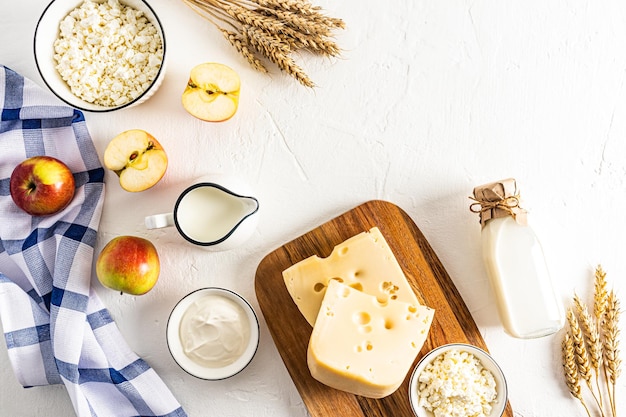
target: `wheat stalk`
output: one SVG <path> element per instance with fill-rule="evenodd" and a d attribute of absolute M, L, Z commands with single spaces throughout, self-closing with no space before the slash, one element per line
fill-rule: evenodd
<path fill-rule="evenodd" d="M 604 313 L 606 307 L 607 291 L 606 286 L 607 288 L 606 274 L 600 265 L 598 265 L 595 271 L 594 288 L 594 315 L 598 323 L 601 323 L 603 319 Z"/>
<path fill-rule="evenodd" d="M 250 51 L 243 38 L 240 34 L 226 30 L 227 29 L 221 29 L 222 33 L 226 38 L 236 49 L 250 64 L 253 68 L 263 73 L 267 73 L 267 69 L 259 59 Z"/>
<path fill-rule="evenodd" d="M 345 29 L 345 23 L 343 20 L 324 15 L 321 8 L 316 6 L 311 5 L 308 1 L 300 0 L 250 0 L 246 3 L 255 3 L 265 10 L 272 11 L 274 10 L 295 13 L 305 17 L 311 21 L 330 28 L 336 28 Z M 240 4 L 247 2 L 244 0 L 238 0 Z"/>
<path fill-rule="evenodd" d="M 602 344 L 600 338 L 600 334 L 596 323 L 591 316 L 586 305 L 581 301 L 577 294 L 574 297 L 574 302 L 578 316 L 578 323 L 581 327 L 587 349 L 591 367 L 591 369 L 595 375 L 595 380 L 598 396 L 599 405 L 602 409 L 602 393 L 600 385 L 600 371 L 603 359 Z"/>
<path fill-rule="evenodd" d="M 619 330 L 618 325 L 620 313 L 620 303 L 613 289 L 608 294 L 606 301 L 606 307 L 603 320 L 601 326 L 603 338 L 604 366 L 607 388 L 613 416 L 616 416 L 615 388 L 617 379 L 621 373 L 621 360 L 619 356 L 619 340 L 618 342 Z"/>
<path fill-rule="evenodd" d="M 260 6 L 268 7 L 266 8 L 282 9 L 287 11 L 298 12 L 302 14 L 314 14 L 318 13 L 321 9 L 320 7 L 311 5 L 308 1 L 298 0 L 250 0 Z"/>
<path fill-rule="evenodd" d="M 583 332 L 579 325 L 578 321 L 572 308 L 567 309 L 567 318 L 569 325 L 573 343 L 576 362 L 578 366 L 578 372 L 581 378 L 586 382 L 587 386 L 591 389 L 597 403 L 598 401 L 593 392 L 591 380 L 592 380 L 592 372 Z"/>
<path fill-rule="evenodd" d="M 263 31 L 258 28 L 250 26 L 242 26 L 243 39 L 258 51 L 262 53 L 272 62 L 276 64 L 279 68 L 295 78 L 303 85 L 310 87 L 314 87 L 313 83 L 302 69 L 295 62 L 289 55 L 290 49 L 290 45 L 282 39 L 274 34 Z"/>
<path fill-rule="evenodd" d="M 222 9 L 231 17 L 243 25 L 247 25 L 275 33 L 282 29 L 283 25 L 278 19 L 274 19 L 263 14 L 260 14 L 236 4 L 229 4 L 225 2 L 218 2 L 217 4 L 221 5 Z"/>
<path fill-rule="evenodd" d="M 577 363 L 575 362 L 574 343 L 569 333 L 566 333 L 562 345 L 562 358 L 566 384 L 571 394 L 581 402 L 586 411 L 588 416 L 591 417 L 591 413 L 584 400 L 581 389 Z"/>
<path fill-rule="evenodd" d="M 294 29 L 298 30 L 307 35 L 312 35 L 310 34 L 325 36 L 330 36 L 332 28 L 323 23 L 323 20 L 315 18 L 311 19 L 310 16 L 298 14 L 294 12 L 267 8 L 269 9 L 262 9 L 263 14 L 275 16 L 278 19 Z"/>
<path fill-rule="evenodd" d="M 572 395 L 580 399 L 580 379 L 585 381 L 600 411 L 602 417 L 617 416 L 615 393 L 617 379 L 621 373 L 621 360 L 619 356 L 619 328 L 620 304 L 614 290 L 607 292 L 606 274 L 599 265 L 595 270 L 594 281 L 593 314 L 590 313 L 589 309 L 575 293 L 573 300 L 575 306 L 568 308 L 566 316 L 569 328 L 562 343 L 563 363 L 566 383 Z M 605 384 L 604 392 L 608 394 L 607 413 L 603 403 L 601 378 Z M 591 380 L 595 373 L 596 396 Z M 590 411 L 585 403 L 582 402 L 589 416 Z"/>
<path fill-rule="evenodd" d="M 343 20 L 324 15 L 320 7 L 314 6 L 307 0 L 181 0 L 197 13 L 215 25 L 236 50 L 243 56 L 253 68 L 262 72 L 268 72 L 260 58 L 266 59 L 307 87 L 316 86 L 294 59 L 292 55 L 302 50 L 328 57 L 339 56 L 340 49 L 332 37 L 333 30 L 346 28 Z"/>

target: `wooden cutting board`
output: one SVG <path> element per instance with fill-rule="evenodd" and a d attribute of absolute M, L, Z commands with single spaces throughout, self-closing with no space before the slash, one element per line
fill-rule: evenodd
<path fill-rule="evenodd" d="M 259 304 L 277 348 L 308 410 L 312 417 L 413 417 L 408 396 L 409 372 L 402 385 L 395 393 L 382 399 L 369 399 L 330 388 L 312 378 L 308 369 L 306 357 L 308 343 L 312 330 L 289 295 L 283 280 L 282 271 L 294 264 L 312 255 L 327 257 L 336 245 L 357 234 L 377 226 L 383 234 L 421 302 L 436 310 L 428 337 L 414 364 L 427 352 L 440 345 L 453 342 L 469 343 L 488 350 L 473 319 L 459 293 L 431 247 L 416 225 L 404 211 L 392 203 L 377 200 L 367 202 L 322 225 L 273 251 L 262 260 L 256 272 L 255 289 Z M 508 404 L 503 416 L 513 417 L 512 407 Z"/>

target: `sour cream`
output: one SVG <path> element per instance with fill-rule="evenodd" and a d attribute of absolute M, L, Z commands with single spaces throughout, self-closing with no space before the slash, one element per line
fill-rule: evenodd
<path fill-rule="evenodd" d="M 243 354 L 250 342 L 251 331 L 250 324 L 245 311 L 234 301 L 220 295 L 208 294 L 192 302 L 184 313 L 180 323 L 179 336 L 184 354 L 195 363 L 201 366 L 211 368 L 219 368 L 232 364 Z"/>

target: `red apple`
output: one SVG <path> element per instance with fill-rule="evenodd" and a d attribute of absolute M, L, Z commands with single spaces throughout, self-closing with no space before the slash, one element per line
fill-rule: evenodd
<path fill-rule="evenodd" d="M 160 262 L 156 248 L 148 239 L 132 236 L 118 236 L 109 242 L 100 253 L 96 263 L 96 274 L 100 282 L 106 287 L 125 293 L 136 295 L 142 295 L 151 290 L 157 282 L 160 271 Z"/>
<path fill-rule="evenodd" d="M 10 178 L 10 193 L 15 204 L 29 214 L 34 215 L 51 215 L 63 210 L 71 201 L 75 192 L 75 183 L 73 175 L 69 168 L 58 159 L 48 156 L 36 156 L 27 159 L 16 166 Z"/>

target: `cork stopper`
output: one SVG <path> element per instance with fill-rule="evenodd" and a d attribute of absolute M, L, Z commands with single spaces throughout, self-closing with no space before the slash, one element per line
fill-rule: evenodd
<path fill-rule="evenodd" d="M 526 211 L 519 206 L 520 199 L 515 179 L 509 178 L 502 180 L 475 187 L 473 191 L 474 197 L 471 199 L 475 201 L 470 206 L 471 211 L 480 215 L 480 219 L 481 227 L 485 227 L 488 220 L 509 216 L 512 216 L 518 224 L 527 225 Z"/>

